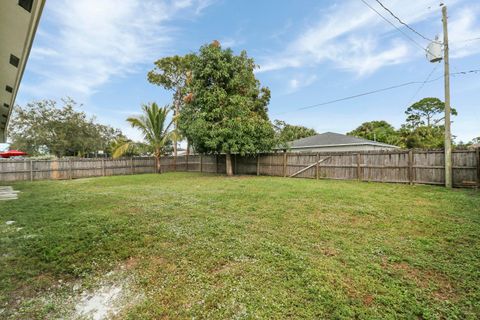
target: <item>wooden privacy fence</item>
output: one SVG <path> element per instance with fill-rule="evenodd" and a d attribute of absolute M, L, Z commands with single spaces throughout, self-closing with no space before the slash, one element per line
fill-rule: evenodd
<path fill-rule="evenodd" d="M 155 159 L 151 158 L 96 159 L 70 159 L 48 160 L 0 160 L 0 182 L 57 179 L 72 179 L 90 177 L 120 175 L 146 173 L 155 173 Z"/>
<path fill-rule="evenodd" d="M 400 151 L 339 152 L 311 153 L 277 153 L 261 154 L 257 156 L 233 156 L 233 169 L 235 174 L 249 174 L 303 178 L 320 179 L 356 180 L 365 181 L 399 183 L 444 185 L 444 151 L 402 150 Z M 460 150 L 452 152 L 453 174 L 453 182 L 455 187 L 480 187 L 480 149 L 475 150 Z M 215 173 L 225 173 L 225 155 L 193 155 L 192 156 L 168 157 L 162 159 L 162 172 L 177 171 L 197 171 Z"/>
<path fill-rule="evenodd" d="M 302 178 L 352 180 L 400 183 L 444 185 L 444 151 L 402 150 L 400 151 L 339 152 L 315 153 L 271 153 L 254 156 L 232 156 L 234 174 L 278 176 Z M 88 177 L 148 173 L 155 173 L 155 160 L 151 158 L 130 158 L 126 159 L 85 159 L 63 160 L 0 160 L 0 182 L 48 179 L 68 179 Z M 226 173 L 225 155 L 191 155 L 175 157 L 170 156 L 161 158 L 161 172 L 179 171 L 217 173 Z M 452 153 L 454 187 L 480 187 L 480 153 L 479 149 L 455 151 Z"/>

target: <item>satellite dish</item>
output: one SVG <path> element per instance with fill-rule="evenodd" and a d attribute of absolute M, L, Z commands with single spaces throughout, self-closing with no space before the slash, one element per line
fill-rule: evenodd
<path fill-rule="evenodd" d="M 433 41 L 427 46 L 427 52 L 426 56 L 428 60 L 432 63 L 438 62 L 442 60 L 443 59 L 442 52 L 442 43 L 440 42 L 437 39 Z"/>

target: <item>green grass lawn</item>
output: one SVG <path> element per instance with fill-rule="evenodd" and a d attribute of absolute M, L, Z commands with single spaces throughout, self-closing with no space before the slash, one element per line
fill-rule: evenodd
<path fill-rule="evenodd" d="M 18 200 L 0 202 L 0 318 L 25 319 L 38 318 L 73 317 L 76 301 L 81 292 L 95 289 L 107 277 L 112 281 L 129 279 L 128 289 L 131 296 L 115 316 L 122 319 L 195 318 L 221 319 L 230 318 L 347 318 L 370 319 L 402 318 L 411 319 L 478 319 L 480 315 L 480 193 L 472 190 L 449 190 L 439 187 L 264 177 L 227 177 L 189 173 L 125 176 L 62 181 L 26 182 L 12 185 L 21 192 Z M 116 280 L 111 280 L 112 272 L 118 275 Z"/>

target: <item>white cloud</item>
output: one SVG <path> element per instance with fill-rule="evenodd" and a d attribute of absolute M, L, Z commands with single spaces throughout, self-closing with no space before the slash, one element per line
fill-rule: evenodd
<path fill-rule="evenodd" d="M 450 18 L 449 25 L 449 38 L 452 58 L 460 58 L 480 53 L 480 40 L 472 41 L 464 41 L 471 39 L 480 37 L 480 22 L 477 17 L 480 16 L 480 6 L 473 7 L 467 7 L 463 8 L 457 12 L 453 12 Z"/>
<path fill-rule="evenodd" d="M 360 1 L 352 0 L 339 3 L 320 13 L 315 22 L 306 28 L 294 38 L 280 54 L 273 54 L 261 60 L 259 72 L 264 72 L 289 68 L 309 67 L 324 63 L 329 63 L 335 67 L 350 71 L 360 76 L 372 73 L 385 66 L 403 63 L 422 56 L 423 52 L 411 42 Z M 424 32 L 428 37 L 432 37 L 441 30 L 440 17 L 440 10 L 437 0 L 429 0 L 410 2 L 406 6 L 404 1 L 399 0 L 383 1 L 387 6 L 407 23 Z M 367 1 L 384 16 L 398 24 L 393 18 L 373 1 Z M 426 42 L 407 29 L 403 28 L 411 37 L 421 44 L 426 46 Z M 451 7 L 461 0 L 451 0 L 448 4 Z M 464 15 L 464 22 L 469 18 Z M 423 29 L 429 27 L 427 31 Z"/>
<path fill-rule="evenodd" d="M 47 4 L 44 14 L 46 28 L 37 34 L 39 46 L 35 46 L 31 54 L 31 60 L 38 62 L 31 64 L 30 70 L 37 77 L 34 85 L 25 82 L 22 89 L 34 95 L 43 96 L 47 93 L 62 96 L 68 95 L 88 97 L 113 77 L 123 76 L 136 70 L 140 65 L 151 62 L 162 54 L 168 53 L 168 47 L 172 42 L 172 29 L 168 27 L 168 22 L 180 15 L 184 16 L 198 13 L 210 4 L 210 0 L 159 1 L 151 0 L 105 0 L 101 1 L 95 0 L 69 1 L 64 0 Z"/>
<path fill-rule="evenodd" d="M 288 85 L 288 92 L 286 93 L 292 93 L 297 91 L 302 88 L 306 87 L 314 83 L 317 78 L 317 76 L 316 75 L 312 75 L 308 76 L 308 75 L 301 74 L 293 77 L 289 80 Z"/>
<path fill-rule="evenodd" d="M 223 38 L 219 40 L 218 40 L 223 48 L 233 48 L 243 44 L 245 41 L 240 39 L 236 39 L 228 37 L 229 38 Z"/>
<path fill-rule="evenodd" d="M 31 56 L 35 57 L 35 59 L 52 58 L 50 57 L 58 56 L 59 53 L 54 49 L 45 47 L 36 46 L 32 48 L 31 52 Z"/>

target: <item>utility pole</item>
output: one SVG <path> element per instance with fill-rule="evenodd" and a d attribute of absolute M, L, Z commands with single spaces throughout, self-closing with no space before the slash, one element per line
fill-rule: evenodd
<path fill-rule="evenodd" d="M 447 7 L 443 5 L 442 9 L 443 23 L 443 34 L 444 38 L 443 42 L 444 48 L 444 69 L 445 111 L 445 115 L 444 119 L 445 123 L 445 143 L 444 147 L 445 161 L 445 187 L 450 188 L 452 187 L 452 167 L 451 132 L 451 125 L 450 116 L 451 112 L 450 99 L 450 81 L 449 58 L 449 46 L 448 37 L 447 14 Z"/>

